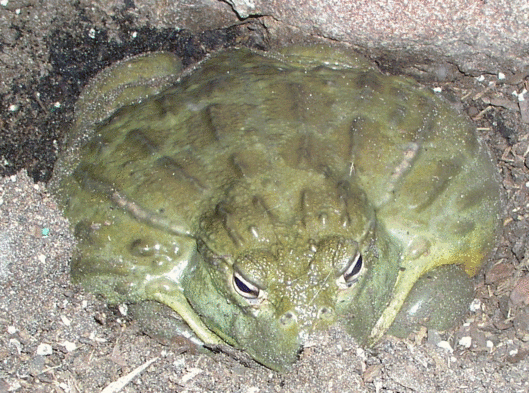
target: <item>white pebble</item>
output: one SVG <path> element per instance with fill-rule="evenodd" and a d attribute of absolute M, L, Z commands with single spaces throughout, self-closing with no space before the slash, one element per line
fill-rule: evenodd
<path fill-rule="evenodd" d="M 68 341 L 64 341 L 64 342 L 60 344 L 65 347 L 65 349 L 69 352 L 71 352 L 77 349 L 77 347 L 75 343 Z"/>
<path fill-rule="evenodd" d="M 65 315 L 61 315 L 60 317 L 62 322 L 65 326 L 70 326 L 71 324 L 71 320 L 67 317 Z"/>
<path fill-rule="evenodd" d="M 40 344 L 37 349 L 37 355 L 43 356 L 47 356 L 52 354 L 52 349 L 51 345 L 47 344 Z"/>
<path fill-rule="evenodd" d="M 499 72 L 498 75 L 498 79 L 500 80 L 504 80 L 505 78 L 505 74 L 501 72 Z"/>
<path fill-rule="evenodd" d="M 443 340 L 438 343 L 437 346 L 446 350 L 450 352 L 451 353 L 454 351 L 448 342 Z"/>
<path fill-rule="evenodd" d="M 125 304 L 121 304 L 118 306 L 119 312 L 122 314 L 120 315 L 126 316 L 128 312 L 128 306 Z"/>
<path fill-rule="evenodd" d="M 178 370 L 179 370 L 183 369 L 186 365 L 186 362 L 184 358 L 183 357 L 179 357 L 173 362 L 173 366 Z"/>
<path fill-rule="evenodd" d="M 190 371 L 188 373 L 183 376 L 182 375 L 181 382 L 185 384 L 186 383 L 197 376 L 199 374 L 203 372 L 203 370 L 201 369 L 192 367 L 192 368 L 187 369 Z"/>
<path fill-rule="evenodd" d="M 480 299 L 477 299 L 477 298 L 473 300 L 469 307 L 471 312 L 476 312 L 480 310 L 481 310 L 481 303 Z"/>
<path fill-rule="evenodd" d="M 16 327 L 12 326 L 8 326 L 7 330 L 8 334 L 15 334 L 17 331 Z"/>
<path fill-rule="evenodd" d="M 22 351 L 22 346 L 20 342 L 16 339 L 13 338 L 9 340 L 9 342 L 10 344 L 16 347 L 18 354 L 20 355 Z"/>
<path fill-rule="evenodd" d="M 469 336 L 464 336 L 459 340 L 458 344 L 466 348 L 470 348 L 472 344 L 472 338 Z"/>

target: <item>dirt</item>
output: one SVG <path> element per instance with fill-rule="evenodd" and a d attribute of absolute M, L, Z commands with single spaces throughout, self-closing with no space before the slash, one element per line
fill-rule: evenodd
<path fill-rule="evenodd" d="M 422 331 L 405 340 L 388 337 L 371 350 L 359 347 L 338 327 L 314 337 L 290 373 L 279 374 L 262 367 L 236 351 L 230 354 L 201 350 L 185 342 L 161 343 L 145 334 L 129 316 L 126 305 L 110 309 L 104 302 L 70 283 L 68 263 L 75 243 L 67 223 L 45 187 L 72 115 L 73 104 L 83 84 L 100 69 L 118 58 L 143 51 L 163 49 L 178 52 L 189 65 L 203 57 L 208 51 L 240 43 L 256 48 L 266 47 L 267 35 L 257 23 L 199 33 L 179 32 L 142 25 L 97 6 L 88 7 L 86 1 L 57 8 L 60 3 L 27 1 L 0 5 L 0 110 L 0 171 L 0 313 L 0 392 L 242 392 L 247 393 L 270 392 L 529 392 L 529 254 L 527 250 L 529 229 L 529 138 L 526 103 L 517 97 L 527 85 L 526 75 L 504 79 L 495 74 L 477 78 L 455 73 L 448 81 L 439 82 L 428 72 L 422 82 L 439 89 L 472 117 L 482 138 L 488 143 L 495 158 L 505 191 L 502 233 L 487 265 L 476 279 L 476 298 L 463 325 L 447 332 Z M 143 365 L 148 365 L 124 387 L 111 390 L 113 383 Z"/>

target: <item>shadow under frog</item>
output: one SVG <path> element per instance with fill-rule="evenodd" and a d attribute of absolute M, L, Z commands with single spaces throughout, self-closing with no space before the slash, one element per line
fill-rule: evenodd
<path fill-rule="evenodd" d="M 285 372 L 296 360 L 310 332 L 341 322 L 360 343 L 373 344 L 387 332 L 404 336 L 421 325 L 443 330 L 460 321 L 473 297 L 472 277 L 494 244 L 499 221 L 500 195 L 495 164 L 472 126 L 446 102 L 409 79 L 383 75 L 364 60 L 346 49 L 315 46 L 288 48 L 276 54 L 259 54 L 243 48 L 219 52 L 193 69 L 182 73 L 178 59 L 164 52 L 131 58 L 103 72 L 84 91 L 77 106 L 76 123 L 69 135 L 67 152 L 58 160 L 53 188 L 74 228 L 78 244 L 72 263 L 72 278 L 91 291 L 104 295 L 111 303 L 154 300 L 169 306 L 188 324 L 175 334 L 192 334 L 205 344 L 227 343 L 247 352 L 257 361 L 273 369 Z"/>

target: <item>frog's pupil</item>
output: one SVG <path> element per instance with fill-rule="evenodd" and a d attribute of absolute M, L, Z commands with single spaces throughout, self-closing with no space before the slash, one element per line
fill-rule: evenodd
<path fill-rule="evenodd" d="M 251 288 L 251 287 L 235 274 L 234 273 L 233 278 L 234 282 L 237 288 L 241 293 L 241 295 L 248 297 L 254 298 L 258 297 L 258 289 Z"/>
<path fill-rule="evenodd" d="M 344 273 L 344 277 L 345 281 L 349 284 L 351 284 L 355 282 L 356 276 L 360 273 L 363 263 L 362 257 L 360 254 L 356 254 L 353 259 L 354 261 L 349 269 Z"/>

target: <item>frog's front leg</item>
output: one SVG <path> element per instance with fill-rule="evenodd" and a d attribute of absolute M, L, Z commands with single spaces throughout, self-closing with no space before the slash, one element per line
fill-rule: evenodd
<path fill-rule="evenodd" d="M 211 345 L 219 345 L 224 343 L 219 337 L 209 330 L 189 304 L 183 293 L 178 290 L 171 293 L 156 292 L 151 295 L 152 299 L 168 306 L 176 312 L 184 320 L 194 333 L 203 343 Z"/>
<path fill-rule="evenodd" d="M 180 255 L 182 259 L 180 263 L 176 263 L 171 270 L 157 276 L 146 277 L 145 296 L 147 299 L 156 301 L 167 306 L 177 313 L 183 321 L 187 324 L 188 328 L 183 333 L 193 334 L 205 344 L 214 345 L 222 344 L 224 342 L 206 326 L 200 317 L 194 310 L 189 303 L 185 295 L 181 286 L 182 275 L 185 275 L 185 267 L 190 259 L 195 251 L 195 247 L 190 245 L 191 242 L 182 239 L 180 243 Z"/>
<path fill-rule="evenodd" d="M 397 280 L 393 289 L 393 294 L 388 305 L 384 310 L 382 314 L 377 321 L 371 332 L 369 339 L 369 345 L 372 345 L 379 341 L 388 330 L 393 323 L 397 315 L 401 309 L 408 295 L 412 289 L 417 278 L 421 276 L 423 267 L 417 264 L 415 269 L 405 269 L 400 271 L 398 275 Z"/>

